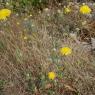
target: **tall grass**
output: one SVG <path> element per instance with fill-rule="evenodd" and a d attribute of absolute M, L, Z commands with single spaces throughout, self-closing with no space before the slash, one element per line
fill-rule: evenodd
<path fill-rule="evenodd" d="M 69 34 L 73 32 L 73 31 L 77 33 L 77 28 L 81 29 L 82 27 L 80 18 L 80 16 L 83 21 L 85 20 L 89 20 L 87 18 L 78 14 L 78 17 L 77 15 L 73 13 L 68 15 L 64 14 L 63 9 L 64 8 L 60 9 L 56 7 L 56 10 L 55 8 L 49 9 L 44 9 L 43 12 L 35 13 L 31 12 L 29 13 L 33 15 L 21 15 L 23 16 L 14 13 L 12 16 L 5 21 L 0 21 L 0 94 L 3 95 L 56 95 L 94 95 L 95 91 L 95 76 L 94 78 L 95 70 L 95 59 L 93 55 L 91 54 L 90 50 L 90 46 L 84 45 L 80 42 L 81 43 L 76 43 L 75 39 L 71 38 Z M 72 50 L 72 54 L 67 56 L 62 56 L 60 53 L 60 48 L 65 46 L 70 47 Z M 53 81 L 48 78 L 48 72 L 49 72 L 52 71 L 56 73 L 56 77 Z M 22 2 L 28 2 L 26 0 Z"/>

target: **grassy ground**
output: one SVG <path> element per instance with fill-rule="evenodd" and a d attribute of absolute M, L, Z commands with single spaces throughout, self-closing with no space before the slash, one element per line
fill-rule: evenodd
<path fill-rule="evenodd" d="M 74 38 L 72 38 L 69 34 L 72 32 L 76 32 L 84 26 L 82 22 L 86 21 L 88 22 L 91 20 L 88 17 L 78 14 L 75 8 L 79 8 L 75 6 L 71 8 L 75 11 L 69 14 L 65 14 L 63 13 L 63 9 L 61 6 L 60 8 L 56 7 L 51 9 L 46 8 L 42 11 L 35 11 L 37 12 L 32 11 L 28 14 L 19 15 L 19 14 L 13 12 L 11 16 L 7 20 L 3 21 L 0 21 L 0 95 L 94 95 L 95 93 L 95 57 L 91 53 L 89 46 L 86 46 L 81 43 L 77 43 Z M 66 56 L 62 56 L 60 53 L 60 48 L 65 47 L 65 46 L 70 48 L 72 49 L 72 53 L 70 55 Z M 56 77 L 53 81 L 48 78 L 48 73 L 52 71 L 56 73 Z"/>

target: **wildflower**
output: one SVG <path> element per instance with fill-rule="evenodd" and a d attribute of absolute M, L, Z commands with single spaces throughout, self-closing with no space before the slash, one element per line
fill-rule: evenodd
<path fill-rule="evenodd" d="M 66 14 L 71 12 L 71 8 L 69 7 L 65 7 L 64 10 L 65 15 Z"/>
<path fill-rule="evenodd" d="M 48 78 L 52 80 L 54 80 L 56 76 L 57 75 L 53 72 L 49 72 L 48 74 Z"/>
<path fill-rule="evenodd" d="M 63 55 L 69 55 L 73 52 L 72 51 L 69 47 L 64 47 L 60 49 L 60 53 Z"/>
<path fill-rule="evenodd" d="M 0 12 L 0 20 L 4 20 L 8 18 L 6 17 L 9 17 L 11 14 L 11 10 L 7 9 L 1 9 Z"/>
<path fill-rule="evenodd" d="M 79 9 L 80 13 L 85 14 L 90 14 L 91 12 L 91 10 L 89 6 L 84 4 L 80 7 L 80 11 Z"/>

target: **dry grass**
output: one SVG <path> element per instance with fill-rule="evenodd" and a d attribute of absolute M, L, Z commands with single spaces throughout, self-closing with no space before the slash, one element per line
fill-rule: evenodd
<path fill-rule="evenodd" d="M 68 31 L 65 25 L 61 26 L 64 22 L 64 19 L 61 23 L 62 18 L 61 17 L 56 20 L 57 17 L 53 15 L 56 15 L 51 12 L 56 10 L 51 10 L 50 13 L 45 13 L 45 12 L 34 17 L 28 17 L 25 21 L 24 16 L 22 17 L 17 17 L 13 16 L 6 22 L 1 22 L 0 27 L 1 28 L 0 35 L 0 95 L 52 95 L 94 95 L 95 93 L 95 59 L 93 55 L 92 56 L 88 46 L 85 46 L 80 43 L 80 44 L 76 43 L 69 35 L 63 32 L 62 34 L 62 31 Z M 71 55 L 67 56 L 61 56 L 59 52 L 60 48 L 66 46 L 70 47 L 73 51 Z M 57 75 L 56 79 L 52 81 L 48 79 L 47 75 L 49 71 L 55 71 Z M 25 40 L 24 37 L 28 37 Z M 68 25 L 70 25 L 74 22 L 70 22 L 72 23 Z M 49 14 L 50 16 L 46 15 Z M 65 26 L 65 30 L 64 29 Z"/>

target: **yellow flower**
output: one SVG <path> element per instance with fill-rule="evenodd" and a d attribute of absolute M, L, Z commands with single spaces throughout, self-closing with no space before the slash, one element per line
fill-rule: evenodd
<path fill-rule="evenodd" d="M 1 9 L 0 12 L 0 20 L 4 20 L 8 18 L 6 17 L 9 17 L 11 14 L 11 10 L 7 9 Z"/>
<path fill-rule="evenodd" d="M 91 12 L 91 10 L 89 6 L 84 4 L 84 5 L 81 6 L 79 11 L 81 12 L 79 13 L 86 14 L 90 14 Z"/>
<path fill-rule="evenodd" d="M 71 8 L 69 7 L 65 7 L 64 10 L 65 15 L 66 14 L 71 12 Z"/>
<path fill-rule="evenodd" d="M 53 72 L 49 72 L 48 74 L 48 78 L 52 80 L 54 80 L 56 78 L 56 74 Z"/>
<path fill-rule="evenodd" d="M 63 55 L 69 55 L 73 52 L 72 51 L 69 47 L 64 47 L 60 49 L 60 53 Z"/>

